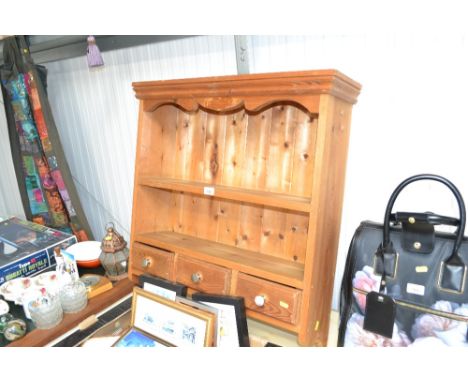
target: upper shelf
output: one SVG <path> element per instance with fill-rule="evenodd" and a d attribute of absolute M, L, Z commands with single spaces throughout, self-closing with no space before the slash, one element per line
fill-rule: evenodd
<path fill-rule="evenodd" d="M 163 178 L 152 176 L 143 176 L 138 179 L 140 185 L 164 189 L 169 190 L 186 192 L 200 195 L 204 195 L 251 203 L 303 212 L 309 212 L 310 208 L 311 198 L 283 194 L 271 192 L 247 189 L 218 185 L 211 185 L 206 183 L 183 180 Z"/>
<path fill-rule="evenodd" d="M 144 101 L 144 111 L 152 111 L 161 105 L 170 103 L 175 104 L 188 111 L 195 111 L 200 107 L 219 112 L 244 107 L 252 112 L 273 102 L 292 101 L 300 104 L 312 113 L 319 113 L 319 95 L 324 94 L 330 94 L 350 103 L 355 103 L 362 86 L 337 70 L 318 70 L 294 72 L 255 74 L 211 77 L 191 79 L 142 82 L 132 83 L 137 98 Z"/>

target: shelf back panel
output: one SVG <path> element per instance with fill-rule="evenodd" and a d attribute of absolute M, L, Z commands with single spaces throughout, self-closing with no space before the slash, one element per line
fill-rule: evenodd
<path fill-rule="evenodd" d="M 270 208 L 264 206 L 187 193 L 170 191 L 141 186 L 136 187 L 138 209 L 144 212 L 135 223 L 135 232 L 151 232 L 170 231 L 220 243 L 299 263 L 304 265 L 307 242 L 308 222 L 308 214 L 289 210 Z"/>
<path fill-rule="evenodd" d="M 164 105 L 151 112 L 143 113 L 141 144 L 137 159 L 139 163 L 139 175 L 195 181 L 216 185 L 221 185 L 275 192 L 307 197 L 311 196 L 317 123 L 317 117 L 305 112 L 296 106 L 288 104 L 278 104 L 257 113 L 249 113 L 243 110 L 225 114 L 216 114 L 207 112 L 200 109 L 194 112 L 186 112 L 173 105 Z"/>

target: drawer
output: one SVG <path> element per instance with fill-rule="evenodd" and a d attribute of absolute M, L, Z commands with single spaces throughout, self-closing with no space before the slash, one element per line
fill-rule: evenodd
<path fill-rule="evenodd" d="M 215 265 L 195 260 L 195 259 L 184 257 L 179 255 L 176 262 L 176 281 L 197 290 L 209 293 L 226 294 L 229 292 L 231 273 L 229 269 Z"/>
<path fill-rule="evenodd" d="M 299 290 L 269 281 L 261 279 L 241 273 L 238 276 L 235 295 L 244 297 L 246 308 L 269 316 L 270 317 L 292 324 L 296 324 L 299 312 L 301 293 Z"/>
<path fill-rule="evenodd" d="M 173 281 L 174 275 L 174 253 L 139 243 L 134 243 L 132 257 L 132 262 L 133 272 L 142 272 Z"/>

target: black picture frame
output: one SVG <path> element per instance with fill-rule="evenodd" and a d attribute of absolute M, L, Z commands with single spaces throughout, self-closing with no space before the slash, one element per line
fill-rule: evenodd
<path fill-rule="evenodd" d="M 155 276 L 147 274 L 143 274 L 139 276 L 139 287 L 144 288 L 144 283 L 148 283 L 156 286 L 162 288 L 175 292 L 176 296 L 187 297 L 187 286 L 177 283 L 172 282 L 168 280 Z"/>
<path fill-rule="evenodd" d="M 250 344 L 246 314 L 244 298 L 239 296 L 232 296 L 212 294 L 202 293 L 199 292 L 192 294 L 192 300 L 197 301 L 203 303 L 210 303 L 222 305 L 228 305 L 234 308 L 237 329 L 238 341 L 239 347 L 250 347 Z"/>

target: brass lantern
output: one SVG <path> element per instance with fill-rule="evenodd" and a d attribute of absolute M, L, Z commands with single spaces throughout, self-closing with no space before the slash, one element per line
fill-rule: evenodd
<path fill-rule="evenodd" d="M 113 223 L 108 223 L 106 226 L 106 236 L 103 238 L 101 246 L 101 253 L 99 259 L 106 272 L 106 276 L 112 281 L 116 281 L 121 280 L 127 277 L 129 251 L 126 246 L 127 244 L 123 237 L 114 229 Z"/>

